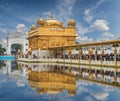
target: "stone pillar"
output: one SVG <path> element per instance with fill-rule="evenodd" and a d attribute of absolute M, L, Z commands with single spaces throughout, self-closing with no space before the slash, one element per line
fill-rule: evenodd
<path fill-rule="evenodd" d="M 7 75 L 11 74 L 11 62 L 9 61 L 6 62 L 7 71 Z"/>
<path fill-rule="evenodd" d="M 71 76 L 72 72 L 72 65 L 70 63 L 69 68 L 69 73 Z"/>
<path fill-rule="evenodd" d="M 103 67 L 102 65 L 100 70 L 102 70 L 100 72 L 101 76 L 101 80 L 102 82 L 104 78 Z"/>
<path fill-rule="evenodd" d="M 100 57 L 101 65 L 103 65 L 103 60 L 104 50 L 105 49 L 101 48 L 101 52 Z"/>
<path fill-rule="evenodd" d="M 52 48 L 51 53 L 51 59 L 55 58 L 54 57 L 54 53 L 52 52 L 54 52 Z"/>
<path fill-rule="evenodd" d="M 91 73 L 92 75 L 91 70 L 91 65 L 89 65 L 88 72 L 88 77 L 90 80 L 91 77 Z"/>
<path fill-rule="evenodd" d="M 18 51 L 18 58 L 20 58 L 21 52 L 19 48 Z"/>
<path fill-rule="evenodd" d="M 91 64 L 91 57 L 92 49 L 90 47 L 88 52 L 89 56 L 89 60 L 88 58 L 89 64 Z"/>
<path fill-rule="evenodd" d="M 97 49 L 95 49 L 95 54 L 94 52 L 95 56 L 95 61 L 97 61 Z"/>
<path fill-rule="evenodd" d="M 117 81 L 117 68 L 115 68 L 114 75 L 114 81 L 116 87 Z"/>
<path fill-rule="evenodd" d="M 82 51 L 81 49 L 79 52 L 79 65 L 81 61 Z"/>
<path fill-rule="evenodd" d="M 114 48 L 114 62 L 116 66 L 117 64 L 117 59 L 116 61 L 117 52 L 116 45 Z"/>
<path fill-rule="evenodd" d="M 78 69 L 79 75 L 81 72 L 80 66 L 82 65 L 79 65 Z"/>
<path fill-rule="evenodd" d="M 32 52 L 30 47 L 28 50 L 28 58 L 29 58 L 33 57 L 31 55 Z"/>
<path fill-rule="evenodd" d="M 72 62 L 72 50 L 71 49 L 69 50 L 70 62 Z"/>
<path fill-rule="evenodd" d="M 63 62 L 65 62 L 65 52 L 63 52 Z M 64 49 L 64 51 L 65 51 L 65 50 Z"/>

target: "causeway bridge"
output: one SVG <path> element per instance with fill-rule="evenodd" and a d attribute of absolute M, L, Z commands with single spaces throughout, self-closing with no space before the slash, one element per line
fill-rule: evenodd
<path fill-rule="evenodd" d="M 19 61 L 30 62 L 50 62 L 65 63 L 80 64 L 85 65 L 106 66 L 116 67 L 120 67 L 120 41 L 119 39 L 117 40 L 113 40 L 97 42 L 93 42 L 89 43 L 79 44 L 68 46 L 60 47 L 62 46 L 54 47 L 49 47 L 48 51 L 49 50 L 50 50 L 52 54 L 51 57 L 38 57 L 34 58 L 30 56 L 31 54 L 32 53 L 28 51 L 28 58 L 27 58 L 24 56 L 19 56 Z"/>

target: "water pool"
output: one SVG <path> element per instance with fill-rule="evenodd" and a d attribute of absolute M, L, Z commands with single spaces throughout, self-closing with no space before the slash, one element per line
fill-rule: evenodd
<path fill-rule="evenodd" d="M 0 60 L 15 60 L 15 56 L 0 56 Z"/>

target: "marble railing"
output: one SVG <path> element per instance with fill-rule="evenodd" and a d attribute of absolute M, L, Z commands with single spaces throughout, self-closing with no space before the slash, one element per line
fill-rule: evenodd
<path fill-rule="evenodd" d="M 52 58 L 46 59 L 48 58 L 42 59 L 44 58 L 40 59 L 26 58 L 18 58 L 18 61 L 29 62 L 54 62 L 63 63 L 67 63 L 80 64 L 94 65 L 105 65 L 116 66 L 120 66 L 120 61 L 117 61 L 115 64 L 115 61 L 103 61 L 97 60 L 99 61 L 95 60 L 90 60 L 92 61 L 85 60 L 71 59 L 64 59 L 56 58 L 50 59 Z"/>

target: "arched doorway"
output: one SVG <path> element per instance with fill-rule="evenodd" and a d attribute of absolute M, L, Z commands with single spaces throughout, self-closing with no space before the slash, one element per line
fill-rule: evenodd
<path fill-rule="evenodd" d="M 11 54 L 14 55 L 18 54 L 18 50 L 20 50 L 22 54 L 23 52 L 23 48 L 22 44 L 12 44 L 11 47 Z"/>
<path fill-rule="evenodd" d="M 28 40 L 26 36 L 24 35 L 21 36 L 20 34 L 16 32 L 13 36 L 9 35 L 7 38 L 7 47 L 6 51 L 7 49 L 6 53 L 10 55 L 12 53 L 10 52 L 15 53 L 16 53 L 17 50 L 18 52 L 18 48 L 14 48 L 16 49 L 13 48 L 18 45 L 19 48 L 20 46 L 20 49 L 22 53 L 23 54 L 27 54 L 28 48 Z M 11 50 L 12 49 L 14 50 Z"/>

